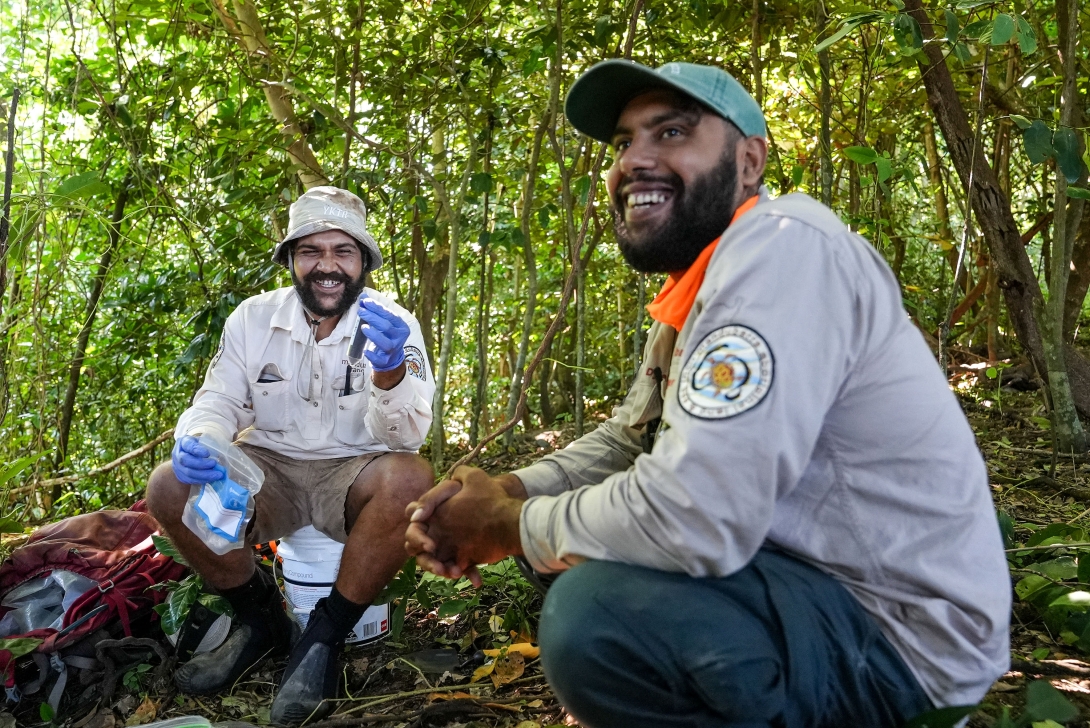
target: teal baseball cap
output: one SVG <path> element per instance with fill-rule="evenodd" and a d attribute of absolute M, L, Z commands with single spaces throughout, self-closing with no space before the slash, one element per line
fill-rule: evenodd
<path fill-rule="evenodd" d="M 722 117 L 734 123 L 745 135 L 767 137 L 765 117 L 756 101 L 732 75 L 716 67 L 680 62 L 670 62 L 656 69 L 628 60 L 612 59 L 596 64 L 575 81 L 566 98 L 565 113 L 570 123 L 578 130 L 595 139 L 606 142 L 611 140 L 618 120 L 627 103 L 642 93 L 658 88 L 677 90 L 704 104 Z"/>

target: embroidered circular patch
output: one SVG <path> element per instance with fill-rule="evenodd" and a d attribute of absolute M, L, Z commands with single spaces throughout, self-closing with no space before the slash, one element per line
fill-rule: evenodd
<path fill-rule="evenodd" d="M 683 409 L 690 414 L 703 419 L 722 419 L 732 417 L 755 407 L 765 396 L 771 387 L 773 375 L 773 356 L 766 342 L 756 331 L 742 325 L 731 325 L 714 330 L 704 338 L 690 356 L 682 369 L 678 390 L 679 401 Z"/>
<path fill-rule="evenodd" d="M 421 351 L 417 347 L 411 346 L 404 346 L 405 363 L 409 374 L 423 381 L 427 380 L 427 372 L 424 357 Z"/>

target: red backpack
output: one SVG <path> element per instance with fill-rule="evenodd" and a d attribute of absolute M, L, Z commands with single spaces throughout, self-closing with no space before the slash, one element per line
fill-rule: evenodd
<path fill-rule="evenodd" d="M 0 565 L 0 599 L 18 585 L 58 570 L 70 571 L 93 580 L 97 585 L 81 595 L 64 613 L 60 629 L 46 628 L 0 638 L 0 644 L 19 645 L 14 649 L 0 649 L 0 671 L 9 699 L 19 695 L 15 682 L 15 662 L 24 652 L 33 651 L 39 664 L 48 662 L 64 677 L 65 665 L 59 653 L 100 629 L 119 623 L 126 637 L 132 636 L 132 622 L 137 616 L 146 617 L 154 605 L 166 599 L 166 592 L 147 588 L 163 581 L 180 579 L 186 572 L 185 567 L 157 551 L 151 537 L 160 531 L 158 522 L 145 511 L 143 500 L 127 511 L 107 510 L 71 517 L 38 529 Z M 63 689 L 63 681 L 59 690 L 54 689 L 50 702 L 57 702 Z M 0 605 L 0 620 L 11 609 Z M 38 644 L 26 640 L 41 640 Z"/>

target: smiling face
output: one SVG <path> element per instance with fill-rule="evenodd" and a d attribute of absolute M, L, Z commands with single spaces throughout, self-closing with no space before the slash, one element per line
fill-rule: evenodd
<path fill-rule="evenodd" d="M 743 200 L 738 171 L 743 170 L 742 181 L 758 182 L 764 161 L 762 156 L 757 177 L 752 178 L 747 149 L 754 137 L 746 139 L 734 125 L 681 94 L 659 88 L 634 98 L 622 111 L 612 141 L 615 161 L 606 179 L 619 247 L 629 264 L 642 272 L 672 272 L 687 269 L 702 250 L 726 229 L 738 204 Z"/>
<path fill-rule="evenodd" d="M 361 247 L 350 235 L 338 230 L 329 230 L 303 237 L 294 243 L 291 273 L 293 283 L 300 296 L 304 306 L 314 315 L 328 317 L 341 315 L 352 306 L 364 286 L 365 264 Z"/>

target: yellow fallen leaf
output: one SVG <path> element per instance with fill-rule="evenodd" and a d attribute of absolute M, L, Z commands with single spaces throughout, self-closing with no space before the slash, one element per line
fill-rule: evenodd
<path fill-rule="evenodd" d="M 542 708 L 544 704 L 541 699 L 537 699 L 530 702 L 523 707 L 530 708 Z"/>
<path fill-rule="evenodd" d="M 515 728 L 541 728 L 541 723 L 534 721 L 523 721 L 518 724 Z"/>
<path fill-rule="evenodd" d="M 540 654 L 540 649 L 537 645 L 523 642 L 514 644 L 503 648 L 483 650 L 483 652 L 486 656 L 495 658 L 500 656 L 505 650 L 508 654 L 514 652 L 520 653 L 526 660 L 531 660 L 537 658 Z"/>
<path fill-rule="evenodd" d="M 146 697 L 126 722 L 126 726 L 137 726 L 152 722 L 156 717 L 158 706 L 158 702 L 152 701 L 150 697 Z"/>
<path fill-rule="evenodd" d="M 517 651 L 512 651 L 495 659 L 494 668 L 490 676 L 495 687 L 499 687 L 521 677 L 525 669 L 525 659 L 521 653 Z"/>
<path fill-rule="evenodd" d="M 495 663 L 491 662 L 476 669 L 473 674 L 470 682 L 476 682 L 486 677 L 491 675 L 495 667 Z"/>

